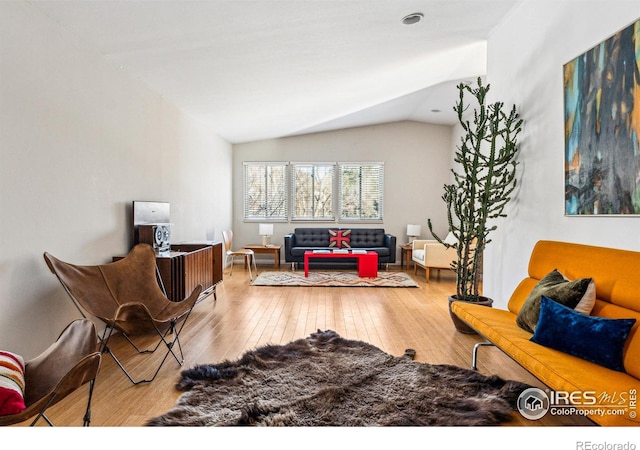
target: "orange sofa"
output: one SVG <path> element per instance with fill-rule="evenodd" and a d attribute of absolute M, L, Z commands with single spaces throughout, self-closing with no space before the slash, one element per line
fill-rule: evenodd
<path fill-rule="evenodd" d="M 636 405 L 636 395 L 640 389 L 640 272 L 640 252 L 553 241 L 539 241 L 533 249 L 528 266 L 528 276 L 519 283 L 508 302 L 508 310 L 484 307 L 470 303 L 456 302 L 452 303 L 452 312 L 469 325 L 488 341 L 487 345 L 495 345 L 556 393 L 575 393 L 570 402 L 597 424 L 611 426 L 639 426 L 640 421 L 637 417 L 640 405 Z M 624 371 L 613 370 L 575 356 L 531 342 L 532 334 L 516 325 L 516 318 L 519 310 L 538 281 L 555 269 L 570 279 L 592 278 L 596 287 L 596 301 L 590 315 L 608 318 L 635 318 L 636 321 L 624 343 L 623 355 Z M 474 368 L 478 350 L 484 343 L 475 345 L 473 352 Z"/>

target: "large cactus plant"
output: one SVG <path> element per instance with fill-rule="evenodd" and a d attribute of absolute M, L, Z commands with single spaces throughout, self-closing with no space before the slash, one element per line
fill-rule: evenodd
<path fill-rule="evenodd" d="M 514 106 L 506 112 L 502 102 L 486 104 L 490 85 L 483 86 L 479 77 L 476 86 L 463 83 L 458 85 L 459 99 L 454 108 L 464 133 L 455 153 L 452 184 L 445 184 L 442 198 L 447 205 L 449 230 L 456 238 L 456 244 L 448 244 L 433 231 L 431 220 L 428 220 L 428 226 L 434 238 L 448 247 L 455 247 L 458 257 L 451 265 L 456 274 L 456 300 L 478 301 L 481 297 L 482 258 L 485 247 L 490 241 L 489 234 L 498 227 L 492 220 L 505 215 L 504 210 L 516 186 L 516 157 L 518 150 L 517 139 L 521 129 L 522 122 Z M 466 96 L 472 96 L 470 103 L 466 103 Z M 468 110 L 473 107 L 473 114 Z"/>

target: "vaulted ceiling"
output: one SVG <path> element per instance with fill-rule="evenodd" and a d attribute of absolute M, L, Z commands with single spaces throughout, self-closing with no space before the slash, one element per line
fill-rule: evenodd
<path fill-rule="evenodd" d="M 63 33 L 80 45 L 100 53 L 107 61 L 144 83 L 183 110 L 208 124 L 215 133 L 232 143 L 237 143 L 321 131 L 404 120 L 449 124 L 455 121 L 452 108 L 457 96 L 456 84 L 462 80 L 471 80 L 486 73 L 486 40 L 493 27 L 500 23 L 517 4 L 517 0 L 169 0 L 160 1 L 59 0 L 30 2 L 33 7 L 59 25 Z M 413 13 L 421 13 L 424 19 L 412 25 L 402 24 L 402 18 Z"/>

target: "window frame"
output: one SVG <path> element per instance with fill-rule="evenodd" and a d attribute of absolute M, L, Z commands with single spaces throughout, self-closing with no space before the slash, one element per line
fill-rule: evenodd
<path fill-rule="evenodd" d="M 276 222 L 331 223 L 383 223 L 384 217 L 384 162 L 376 161 L 322 162 L 247 161 L 243 161 L 243 222 Z M 309 166 L 313 168 L 313 180 L 315 180 L 315 172 L 317 168 L 332 167 L 332 180 L 330 184 L 331 194 L 331 216 L 313 217 L 296 216 L 296 167 Z M 268 195 L 269 187 L 267 175 L 270 167 L 282 168 L 284 177 L 281 194 L 283 197 L 284 215 L 268 216 L 269 207 L 265 206 L 265 215 L 248 215 L 249 200 L 248 195 L 248 170 L 249 166 L 265 166 L 264 183 L 263 188 L 268 202 Z M 376 217 L 368 218 L 362 216 L 363 209 L 362 204 L 362 181 L 361 174 L 357 193 L 360 213 L 359 217 L 344 216 L 344 191 L 343 168 L 356 166 L 360 172 L 365 167 L 374 167 L 378 168 L 377 183 L 377 207 L 378 213 Z"/>
<path fill-rule="evenodd" d="M 338 211 L 337 218 L 339 222 L 346 223 L 383 223 L 384 217 L 384 162 L 374 161 L 359 161 L 355 162 L 337 162 L 338 172 Z M 345 208 L 344 203 L 344 192 L 343 167 L 354 166 L 358 167 L 361 173 L 363 167 L 376 167 L 378 171 L 377 180 L 378 185 L 377 189 L 378 213 L 376 217 L 368 218 L 362 216 L 363 205 L 362 178 L 362 174 L 360 174 L 360 188 L 358 194 L 358 201 L 360 213 L 360 217 L 347 217 L 344 212 Z"/>
<path fill-rule="evenodd" d="M 281 161 L 243 161 L 243 222 L 288 222 L 289 218 L 289 202 L 288 195 L 289 163 Z M 264 166 L 264 183 L 262 186 L 265 193 L 265 201 L 266 205 L 264 209 L 265 215 L 259 215 L 249 214 L 248 181 L 249 183 L 248 174 L 249 167 L 255 167 L 258 166 Z M 269 183 L 268 178 L 270 168 L 277 168 L 283 170 L 282 190 L 284 214 L 280 215 L 269 215 Z"/>
<path fill-rule="evenodd" d="M 335 162 L 290 162 L 290 197 L 289 220 L 292 222 L 336 222 L 336 195 L 335 197 L 337 176 L 336 173 L 337 167 Z M 296 216 L 297 206 L 297 187 L 296 178 L 297 174 L 296 169 L 300 167 L 311 167 L 313 170 L 312 177 L 312 181 L 315 182 L 317 169 L 322 168 L 331 168 L 330 198 L 331 202 L 331 215 L 317 216 Z M 315 215 L 315 204 L 312 205 L 313 212 Z"/>

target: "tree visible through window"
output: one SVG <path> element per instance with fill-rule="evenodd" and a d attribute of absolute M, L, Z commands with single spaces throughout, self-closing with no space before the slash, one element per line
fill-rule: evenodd
<path fill-rule="evenodd" d="M 272 219 L 285 220 L 288 218 L 286 181 L 287 177 L 287 163 L 273 163 L 244 163 L 244 219 Z"/>
<path fill-rule="evenodd" d="M 382 163 L 340 163 L 339 168 L 339 188 L 340 206 L 339 219 L 344 221 L 353 220 L 382 220 L 383 214 L 383 185 L 384 167 Z"/>
<path fill-rule="evenodd" d="M 333 199 L 335 164 L 292 164 L 292 189 L 293 207 L 292 220 L 334 220 L 335 216 L 334 210 Z"/>
<path fill-rule="evenodd" d="M 371 221 L 380 222 L 383 218 L 383 197 L 384 163 L 298 163 L 270 162 L 244 162 L 244 220 L 333 221 L 337 219 L 344 222 Z M 290 170 L 290 190 L 288 190 L 288 170 Z"/>

